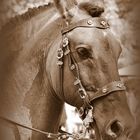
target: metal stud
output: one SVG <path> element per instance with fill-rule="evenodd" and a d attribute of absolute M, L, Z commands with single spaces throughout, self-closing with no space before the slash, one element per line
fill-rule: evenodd
<path fill-rule="evenodd" d="M 105 88 L 101 90 L 103 91 L 101 92 L 106 93 L 107 91 L 107 89 Z"/>
<path fill-rule="evenodd" d="M 63 47 L 66 47 L 68 45 L 68 41 L 69 42 L 67 37 L 66 36 L 63 40 Z"/>
<path fill-rule="evenodd" d="M 74 70 L 75 69 L 75 65 L 73 63 L 70 68 L 72 70 Z"/>
<path fill-rule="evenodd" d="M 117 86 L 117 87 L 122 88 L 123 84 L 122 83 L 118 83 Z"/>
<path fill-rule="evenodd" d="M 88 20 L 87 23 L 89 25 L 93 25 L 93 21 L 92 20 Z"/>
<path fill-rule="evenodd" d="M 106 26 L 107 23 L 103 20 L 102 22 L 101 20 L 101 25 Z"/>

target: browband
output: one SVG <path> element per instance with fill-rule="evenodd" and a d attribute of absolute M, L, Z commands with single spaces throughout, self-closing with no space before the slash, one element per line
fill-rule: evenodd
<path fill-rule="evenodd" d="M 84 19 L 77 22 L 69 25 L 62 30 L 62 35 L 68 32 L 69 32 L 74 29 L 78 27 L 94 28 L 105 29 L 106 29 L 110 27 L 106 19 L 104 18 L 86 18 L 88 19 Z"/>

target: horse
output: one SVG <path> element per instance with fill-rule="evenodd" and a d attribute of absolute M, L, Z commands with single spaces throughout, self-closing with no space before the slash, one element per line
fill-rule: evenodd
<path fill-rule="evenodd" d="M 50 3 L 43 7 L 35 8 L 22 15 L 16 17 L 8 22 L 2 29 L 0 33 L 0 106 L 0 137 L 4 140 L 28 140 L 65 139 L 72 138 L 77 140 L 79 139 L 83 139 L 82 134 L 77 135 L 64 132 L 59 134 L 58 129 L 65 102 L 76 107 L 85 127 L 85 132 L 87 132 L 90 127 L 95 131 L 95 136 L 97 140 L 127 140 L 132 136 L 134 121 L 127 103 L 124 84 L 120 80 L 118 72 L 117 62 L 121 51 L 121 47 L 119 42 L 111 32 L 107 20 L 100 16 L 103 10 L 97 12 L 96 17 L 93 16 L 94 14 L 92 6 L 92 1 L 88 0 L 83 2 L 82 0 L 64 1 L 54 1 L 55 5 Z M 88 4 L 91 10 L 85 8 Z"/>

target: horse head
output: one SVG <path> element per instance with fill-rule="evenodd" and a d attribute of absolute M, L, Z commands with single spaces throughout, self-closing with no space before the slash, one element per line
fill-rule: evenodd
<path fill-rule="evenodd" d="M 61 44 L 58 48 L 56 62 L 58 66 L 57 72 L 52 70 L 50 73 L 52 78 L 53 83 L 57 80 L 57 85 L 52 85 L 55 87 L 56 93 L 59 98 L 76 107 L 77 107 L 83 120 L 86 120 L 90 111 L 92 115 L 89 120 L 87 120 L 88 127 L 95 127 L 96 137 L 103 140 L 127 140 L 130 136 L 133 129 L 133 119 L 130 112 L 127 102 L 125 91 L 125 87 L 121 81 L 118 71 L 117 63 L 121 50 L 120 44 L 118 40 L 114 37 L 109 28 L 109 25 L 105 19 L 98 17 L 93 19 L 90 9 L 86 9 L 87 5 L 90 5 L 89 8 L 94 9 L 94 1 L 86 1 L 78 0 L 77 2 L 73 1 L 72 6 L 65 8 L 68 3 L 65 1 L 56 1 L 56 6 L 63 17 L 66 23 L 66 27 L 62 29 L 62 33 Z M 56 72 L 59 76 L 56 80 Z M 58 46 L 58 42 L 56 45 Z"/>

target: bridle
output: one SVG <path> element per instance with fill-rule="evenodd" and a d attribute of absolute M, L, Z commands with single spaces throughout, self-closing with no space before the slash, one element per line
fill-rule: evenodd
<path fill-rule="evenodd" d="M 97 18 L 90 18 L 81 20 L 76 23 L 70 25 L 66 27 L 62 30 L 62 41 L 61 45 L 58 50 L 57 56 L 58 62 L 57 60 L 57 64 L 59 67 L 59 73 L 60 81 L 59 79 L 60 85 L 60 92 L 62 96 L 63 94 L 63 74 L 64 64 L 64 60 L 67 55 L 68 59 L 68 62 L 69 68 L 72 73 L 74 76 L 75 80 L 74 85 L 77 88 L 79 95 L 83 102 L 83 105 L 79 108 L 77 108 L 80 117 L 83 121 L 84 124 L 87 129 L 90 127 L 90 123 L 96 122 L 95 121 L 95 119 L 93 115 L 92 114 L 94 108 L 93 107 L 91 104 L 92 103 L 96 100 L 102 97 L 104 97 L 117 91 L 122 91 L 126 90 L 126 89 L 122 81 L 113 81 L 110 83 L 101 88 L 95 89 L 98 91 L 91 95 L 88 95 L 88 94 L 81 80 L 80 73 L 79 69 L 78 64 L 75 59 L 73 55 L 73 52 L 71 51 L 69 39 L 68 40 L 67 34 L 76 28 L 82 27 L 85 28 L 92 28 L 105 29 L 109 28 L 109 24 L 108 23 L 104 18 L 99 17 Z"/>
<path fill-rule="evenodd" d="M 124 85 L 121 81 L 114 81 L 97 90 L 98 91 L 91 95 L 88 95 L 88 94 L 84 86 L 83 85 L 81 80 L 79 68 L 77 63 L 71 51 L 70 46 L 69 40 L 67 36 L 67 34 L 76 28 L 82 27 L 85 28 L 96 28 L 104 30 L 105 29 L 109 28 L 109 24 L 107 22 L 104 18 L 87 18 L 89 19 L 84 19 L 77 22 L 78 23 L 71 24 L 66 27 L 62 30 L 62 41 L 57 53 L 57 64 L 59 68 L 59 83 L 60 81 L 59 91 L 62 95 L 63 93 L 63 79 L 64 61 L 65 57 L 68 57 L 68 62 L 69 68 L 73 75 L 75 79 L 74 86 L 77 88 L 78 92 L 79 95 L 83 102 L 83 105 L 79 108 L 77 109 L 85 127 L 85 131 L 89 128 L 91 123 L 95 122 L 96 125 L 95 119 L 92 113 L 94 108 L 93 107 L 92 103 L 96 100 L 100 98 L 104 97 L 115 92 L 116 91 L 122 91 L 126 90 L 125 86 Z M 34 128 L 29 127 L 3 117 L 0 117 L 0 119 L 12 124 L 25 128 L 29 130 L 33 131 L 46 135 L 47 138 L 54 139 L 61 139 L 59 140 L 67 139 L 71 138 L 77 140 L 82 138 L 84 136 L 80 134 L 72 134 L 65 132 L 56 134 L 42 131 Z"/>

